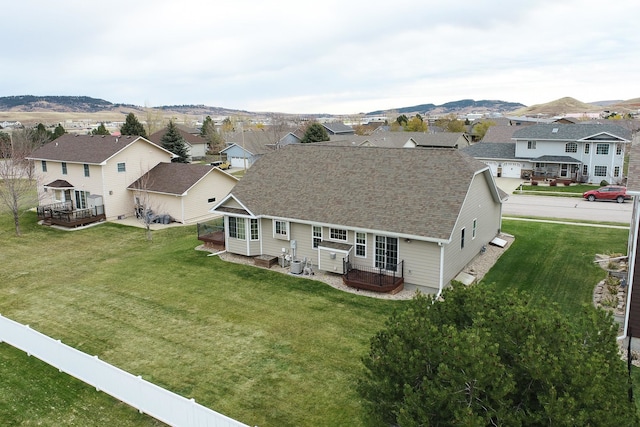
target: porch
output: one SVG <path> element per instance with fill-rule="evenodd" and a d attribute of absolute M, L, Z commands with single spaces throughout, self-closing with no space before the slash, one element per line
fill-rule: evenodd
<path fill-rule="evenodd" d="M 40 206 L 37 207 L 37 219 L 42 220 L 44 225 L 55 225 L 72 228 L 106 220 L 104 210 L 104 206 L 101 205 L 90 208 L 82 209 L 74 209 L 72 201 L 66 201 L 58 203 Z"/>
<path fill-rule="evenodd" d="M 404 286 L 404 262 L 401 261 L 397 264 L 384 266 L 387 268 L 356 265 L 350 262 L 345 260 L 344 265 L 343 283 L 347 286 L 359 289 L 382 293 L 389 293 L 394 294 L 402 290 Z"/>

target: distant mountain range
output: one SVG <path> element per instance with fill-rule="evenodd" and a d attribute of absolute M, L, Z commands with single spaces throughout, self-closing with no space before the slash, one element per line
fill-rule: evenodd
<path fill-rule="evenodd" d="M 573 98 L 565 97 L 548 103 L 529 106 L 519 103 L 496 100 L 481 100 L 465 99 L 439 105 L 431 104 L 423 104 L 386 110 L 378 110 L 367 113 L 367 115 L 380 115 L 389 113 L 430 115 L 478 113 L 482 114 L 523 115 L 546 115 L 550 116 L 566 114 L 599 111 L 605 109 L 622 113 L 631 112 L 637 112 L 640 108 L 640 98 L 631 99 L 626 101 L 605 101 L 587 104 Z M 40 96 L 25 95 L 0 97 L 0 112 L 67 112 L 71 113 L 132 112 L 144 112 L 148 108 L 127 104 L 119 104 L 100 99 L 84 96 Z M 241 114 L 246 115 L 256 115 L 265 113 L 255 113 L 243 110 L 237 110 L 201 105 L 173 105 L 152 108 L 171 114 L 224 116 Z"/>

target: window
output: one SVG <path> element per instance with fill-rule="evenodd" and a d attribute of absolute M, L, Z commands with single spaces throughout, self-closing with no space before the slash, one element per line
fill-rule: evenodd
<path fill-rule="evenodd" d="M 621 144 L 617 144 L 616 149 L 616 155 L 621 155 L 622 153 L 622 146 Z"/>
<path fill-rule="evenodd" d="M 216 201 L 216 198 L 214 197 L 210 198 L 208 198 L 207 201 L 208 203 L 212 203 Z"/>
<path fill-rule="evenodd" d="M 461 231 L 461 242 L 460 240 L 461 249 L 464 249 L 465 243 L 465 228 L 462 228 Z"/>
<path fill-rule="evenodd" d="M 89 177 L 90 175 L 90 171 L 88 163 L 83 165 L 84 169 L 84 175 L 85 177 Z"/>
<path fill-rule="evenodd" d="M 568 153 L 577 153 L 577 143 L 573 142 L 570 142 L 565 145 L 565 152 Z"/>
<path fill-rule="evenodd" d="M 356 246 L 355 255 L 358 257 L 366 257 L 366 233 L 360 232 L 356 232 L 355 235 L 355 248 Z"/>
<path fill-rule="evenodd" d="M 47 172 L 47 165 L 46 161 L 41 161 L 42 171 L 43 172 Z"/>
<path fill-rule="evenodd" d="M 274 237 L 287 238 L 288 234 L 288 222 L 279 220 L 274 220 Z"/>
<path fill-rule="evenodd" d="M 61 164 L 62 170 L 62 174 L 65 175 L 67 174 L 67 164 L 66 162 L 62 162 Z"/>
<path fill-rule="evenodd" d="M 476 238 L 477 224 L 477 218 L 474 218 L 473 220 L 472 235 L 472 239 L 474 239 Z"/>
<path fill-rule="evenodd" d="M 313 248 L 317 248 L 322 241 L 322 227 L 320 226 L 312 226 L 312 242 Z"/>
<path fill-rule="evenodd" d="M 595 166 L 594 169 L 594 175 L 596 176 L 603 177 L 607 176 L 607 166 Z"/>
<path fill-rule="evenodd" d="M 527 141 L 527 149 L 536 149 L 536 141 Z"/>
<path fill-rule="evenodd" d="M 117 171 L 120 172 L 125 172 L 126 170 L 126 166 L 124 162 L 120 162 L 122 163 L 117 163 Z"/>
<path fill-rule="evenodd" d="M 608 155 L 609 151 L 609 144 L 602 144 L 598 143 L 600 144 L 596 144 L 596 154 L 607 155 Z"/>
<path fill-rule="evenodd" d="M 590 149 L 590 145 L 589 143 L 585 143 L 584 148 L 584 154 L 589 154 Z"/>
<path fill-rule="evenodd" d="M 339 229 L 331 228 L 330 231 L 330 238 L 333 240 L 347 241 L 347 231 L 343 229 Z"/>
<path fill-rule="evenodd" d="M 258 219 L 252 218 L 254 219 L 250 219 L 250 239 L 253 240 L 259 240 L 259 238 Z"/>
<path fill-rule="evenodd" d="M 588 174 L 588 165 L 584 164 L 586 165 L 583 165 L 582 175 L 587 176 Z"/>
<path fill-rule="evenodd" d="M 244 218 L 229 217 L 229 237 L 236 238 L 241 240 L 245 240 L 245 227 Z"/>
<path fill-rule="evenodd" d="M 614 177 L 619 177 L 620 175 L 620 168 L 619 166 L 615 166 L 614 169 Z"/>

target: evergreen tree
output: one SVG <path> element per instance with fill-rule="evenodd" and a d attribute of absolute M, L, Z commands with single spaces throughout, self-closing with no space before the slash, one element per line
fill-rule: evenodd
<path fill-rule="evenodd" d="M 179 132 L 173 121 L 170 120 L 166 132 L 161 139 L 161 143 L 162 147 L 178 156 L 171 161 L 173 162 L 188 163 L 188 155 L 185 141 Z"/>
<path fill-rule="evenodd" d="M 330 139 L 325 128 L 320 123 L 314 122 L 308 125 L 306 129 L 303 137 L 301 141 L 303 143 L 308 143 L 324 141 L 329 141 Z"/>
<path fill-rule="evenodd" d="M 147 135 L 143 125 L 139 122 L 137 118 L 133 113 L 129 113 L 126 117 L 125 122 L 120 129 L 121 135 L 133 135 L 138 136 L 147 137 Z"/>
<path fill-rule="evenodd" d="M 208 147 L 210 153 L 216 154 L 223 148 L 224 144 L 224 140 L 221 135 L 217 130 L 213 121 L 210 116 L 207 116 L 204 121 L 201 130 L 201 136 L 207 141 Z"/>
<path fill-rule="evenodd" d="M 55 139 L 65 134 L 67 132 L 61 124 L 58 124 L 54 130 L 54 131 L 52 135 L 52 139 Z"/>
<path fill-rule="evenodd" d="M 93 135 L 110 135 L 110 133 L 106 128 L 103 122 L 101 122 L 99 126 L 97 128 L 92 130 L 91 133 Z"/>
<path fill-rule="evenodd" d="M 443 301 L 435 301 L 433 296 L 417 296 L 404 309 L 393 314 L 382 331 L 372 339 L 369 355 L 363 359 L 366 371 L 357 388 L 364 402 L 365 416 L 372 425 L 425 426 L 429 425 L 510 426 L 560 425 L 565 426 L 639 426 L 635 406 L 628 396 L 630 384 L 624 361 L 620 359 L 616 342 L 617 328 L 609 313 L 587 306 L 569 319 L 552 302 L 532 299 L 525 294 L 510 291 L 498 292 L 493 284 L 467 286 L 456 284 L 442 293 Z"/>

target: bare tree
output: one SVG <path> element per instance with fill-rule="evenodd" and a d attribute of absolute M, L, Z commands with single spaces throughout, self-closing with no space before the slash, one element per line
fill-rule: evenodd
<path fill-rule="evenodd" d="M 163 208 L 161 204 L 157 202 L 157 199 L 153 198 L 150 192 L 153 185 L 153 178 L 151 173 L 147 171 L 135 182 L 131 186 L 134 190 L 134 207 L 137 220 L 143 225 L 146 231 L 146 237 L 149 242 L 153 239 L 151 225 L 161 219 L 162 215 L 159 214 Z"/>
<path fill-rule="evenodd" d="M 9 139 L 5 138 L 0 139 L 0 203 L 7 207 L 13 217 L 16 236 L 21 236 L 20 220 L 21 214 L 38 203 L 36 181 L 33 169 L 33 164 L 28 159 L 35 148 L 35 144 L 29 137 L 30 131 L 15 131 Z"/>

